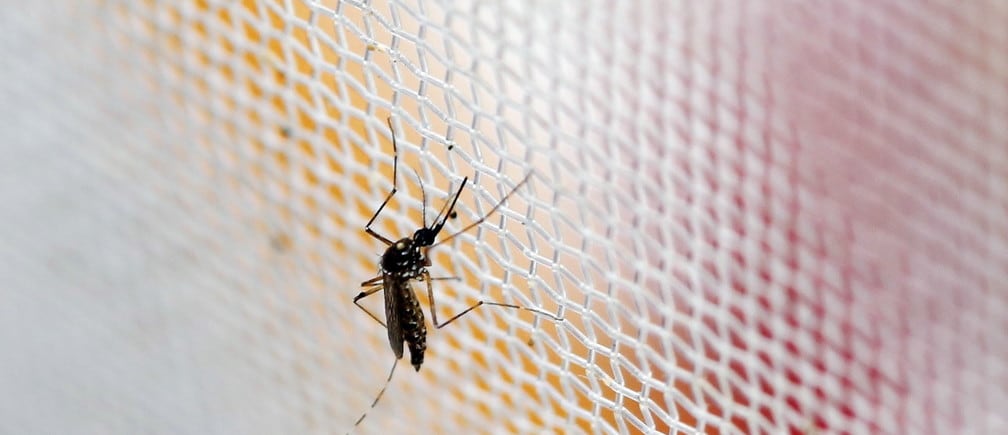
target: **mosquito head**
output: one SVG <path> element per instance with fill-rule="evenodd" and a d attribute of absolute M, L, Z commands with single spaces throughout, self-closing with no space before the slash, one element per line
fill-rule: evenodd
<path fill-rule="evenodd" d="M 469 177 L 465 177 L 458 190 L 450 202 L 446 202 L 435 218 L 433 224 L 429 227 L 424 227 L 417 230 L 412 237 L 417 246 L 422 247 L 430 247 L 435 243 L 435 239 L 444 227 L 448 219 L 458 216 L 454 209 L 457 201 Z"/>
<path fill-rule="evenodd" d="M 440 231 L 443 225 L 436 225 L 431 228 L 419 228 L 414 234 L 412 238 L 414 242 L 417 246 L 424 247 L 431 246 L 434 242 L 437 235 Z"/>

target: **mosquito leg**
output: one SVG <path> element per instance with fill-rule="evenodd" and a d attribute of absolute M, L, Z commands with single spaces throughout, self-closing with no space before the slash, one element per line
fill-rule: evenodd
<path fill-rule="evenodd" d="M 452 317 L 445 322 L 440 324 L 435 323 L 436 328 L 440 329 L 465 315 L 476 308 L 485 305 L 502 307 L 528 311 L 538 315 L 548 317 L 555 321 L 560 322 L 564 320 L 563 318 L 548 312 L 533 308 L 509 304 L 483 301 L 480 301 Z M 432 301 L 432 311 L 434 305 Z"/>
<path fill-rule="evenodd" d="M 398 363 L 398 359 L 395 359 L 394 363 L 384 384 L 370 406 L 368 410 L 363 413 L 357 420 L 354 424 L 350 431 L 347 432 L 348 435 L 355 429 L 356 429 L 365 418 L 370 410 L 374 409 L 377 404 L 389 385 L 390 383 Z"/>
<path fill-rule="evenodd" d="M 528 311 L 533 313 L 551 318 L 556 321 L 562 321 L 564 319 L 553 314 L 540 310 L 532 308 L 509 304 L 498 303 L 494 302 L 480 301 L 459 313 L 453 316 L 443 323 L 439 323 L 437 319 L 436 308 L 436 303 L 431 282 L 432 280 L 425 271 L 422 275 L 427 283 L 428 295 L 431 306 L 430 310 L 433 322 L 436 328 L 440 329 L 458 319 L 464 315 L 477 308 L 484 305 L 496 306 L 508 308 Z"/>
<path fill-rule="evenodd" d="M 383 281 L 383 277 L 384 276 L 380 275 L 368 280 L 361 283 L 361 287 L 370 287 L 378 284 L 382 282 Z"/>
<path fill-rule="evenodd" d="M 461 230 L 433 244 L 429 249 L 431 249 L 452 239 L 474 227 L 482 223 L 506 202 L 508 198 L 530 179 L 532 173 L 530 172 L 510 191 L 487 213 L 483 217 L 468 225 Z M 454 208 L 454 203 L 452 203 L 452 208 Z"/>
<path fill-rule="evenodd" d="M 381 241 L 387 245 L 391 245 L 393 242 L 389 239 L 378 233 L 370 228 L 375 220 L 397 191 L 397 164 L 398 160 L 397 145 L 395 137 L 395 132 L 391 123 L 391 117 L 386 119 L 391 132 L 394 156 L 393 165 L 393 187 L 381 205 L 370 219 L 365 226 L 365 232 L 375 238 Z"/>
<path fill-rule="evenodd" d="M 353 303 L 366 313 L 385 328 L 387 329 L 386 323 L 381 320 L 366 308 L 359 304 L 359 300 L 371 295 L 383 289 L 385 287 L 382 285 L 374 285 L 374 286 L 363 291 L 354 297 Z"/>

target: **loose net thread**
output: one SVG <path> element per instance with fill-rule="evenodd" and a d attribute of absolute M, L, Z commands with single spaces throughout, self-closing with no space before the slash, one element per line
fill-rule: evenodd
<path fill-rule="evenodd" d="M 1008 399 L 1006 294 L 1008 214 L 1008 108 L 1005 9 L 999 2 L 920 2 L 910 6 L 847 2 L 830 8 L 743 2 L 512 3 L 456 2 L 104 2 L 3 8 L 4 96 L 2 186 L 2 275 L 11 278 L 2 308 L 6 397 L 0 398 L 0 426 L 13 432 L 328 433 L 345 431 L 372 400 L 393 361 L 380 327 L 350 303 L 359 282 L 374 276 L 381 247 L 361 230 L 391 185 L 391 145 L 383 119 L 391 114 L 400 146 L 400 191 L 375 227 L 391 237 L 411 234 L 421 220 L 419 177 L 435 210 L 465 175 L 472 178 L 449 230 L 477 219 L 529 171 L 533 180 L 481 227 L 434 251 L 432 273 L 463 278 L 437 287 L 441 317 L 457 312 L 480 297 L 562 313 L 560 322 L 484 307 L 431 337 L 428 360 L 419 374 L 402 369 L 358 433 L 996 433 L 1006 425 L 998 405 Z"/>

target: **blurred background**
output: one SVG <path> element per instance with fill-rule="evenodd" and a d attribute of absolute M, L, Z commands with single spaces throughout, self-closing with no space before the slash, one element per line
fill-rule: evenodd
<path fill-rule="evenodd" d="M 432 275 L 462 278 L 435 284 L 442 319 L 483 298 L 563 314 L 565 321 L 483 307 L 430 336 L 427 361 L 418 374 L 404 365 L 356 433 L 824 434 L 997 433 L 1006 431 L 1008 324 L 1008 9 L 1002 1 L 781 1 L 495 2 L 290 0 L 204 1 L 59 1 L 6 3 L 0 10 L 0 344 L 0 433 L 343 433 L 369 407 L 394 361 L 381 326 L 351 304 L 361 282 L 375 276 L 383 247 L 362 228 L 392 186 L 391 116 L 400 155 L 399 191 L 375 228 L 393 238 L 411 234 L 422 222 L 423 188 L 430 217 L 465 176 L 471 177 L 447 233 L 481 217 L 528 173 L 531 179 L 486 223 L 433 251 Z M 380 295 L 365 304 L 380 313 Z"/>

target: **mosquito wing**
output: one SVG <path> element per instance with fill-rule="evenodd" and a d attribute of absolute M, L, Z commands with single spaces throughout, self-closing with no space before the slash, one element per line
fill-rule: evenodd
<path fill-rule="evenodd" d="M 385 312 L 387 327 L 387 332 L 389 343 L 397 359 L 401 359 L 403 355 L 404 333 L 402 326 L 401 312 L 402 314 L 404 301 L 403 301 L 399 287 L 402 283 L 390 276 L 385 276 L 383 280 L 385 304 Z"/>

